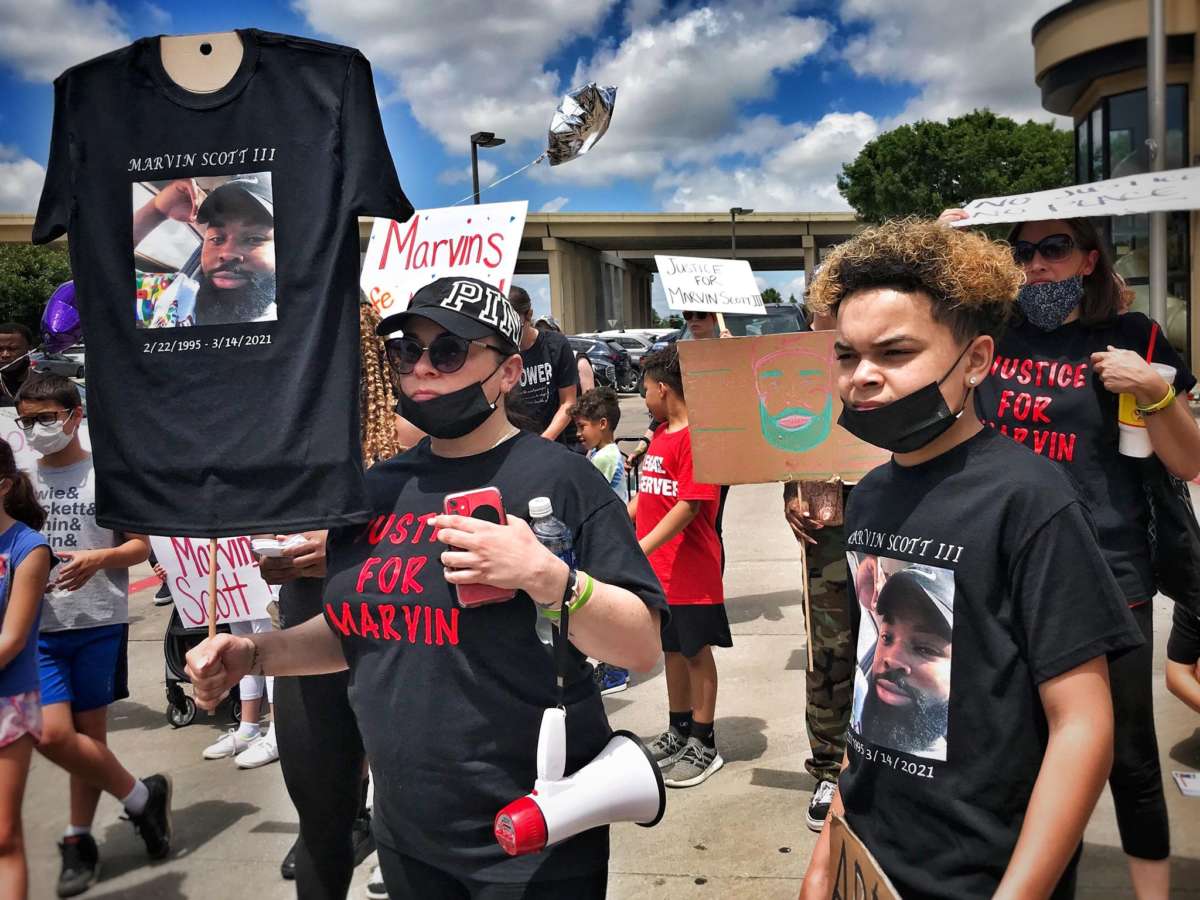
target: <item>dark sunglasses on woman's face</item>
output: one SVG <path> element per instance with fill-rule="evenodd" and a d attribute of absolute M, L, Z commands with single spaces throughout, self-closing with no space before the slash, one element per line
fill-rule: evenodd
<path fill-rule="evenodd" d="M 681 315 L 685 321 L 700 320 L 707 318 L 710 314 L 709 312 L 685 311 Z"/>
<path fill-rule="evenodd" d="M 1041 254 L 1044 260 L 1051 262 L 1061 261 L 1069 256 L 1076 246 L 1072 236 L 1061 233 L 1050 235 L 1035 243 L 1022 240 L 1015 241 L 1012 248 L 1014 260 L 1021 265 L 1030 264 L 1037 253 Z"/>
<path fill-rule="evenodd" d="M 466 361 L 470 346 L 474 344 L 503 354 L 503 351 L 482 341 L 469 340 L 449 333 L 443 333 L 437 337 L 426 347 L 412 337 L 393 338 L 386 341 L 385 346 L 388 360 L 399 374 L 410 374 L 423 354 L 428 351 L 431 363 L 436 370 L 444 374 L 450 374 L 462 368 Z"/>

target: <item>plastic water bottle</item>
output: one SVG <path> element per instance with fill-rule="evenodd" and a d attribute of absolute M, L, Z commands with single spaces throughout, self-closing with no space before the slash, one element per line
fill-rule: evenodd
<path fill-rule="evenodd" d="M 529 512 L 531 529 L 539 542 L 573 569 L 576 565 L 572 531 L 566 524 L 554 517 L 552 503 L 548 497 L 532 498 L 529 504 Z M 538 614 L 536 628 L 540 640 L 548 646 L 553 642 L 553 630 L 549 620 Z"/>

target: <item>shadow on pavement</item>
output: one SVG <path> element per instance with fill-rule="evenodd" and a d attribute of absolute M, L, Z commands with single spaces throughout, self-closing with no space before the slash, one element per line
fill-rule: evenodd
<path fill-rule="evenodd" d="M 1119 847 L 1086 843 L 1079 869 L 1077 895 L 1081 898 L 1096 896 L 1133 896 L 1129 881 L 1126 858 Z M 1171 863 L 1172 896 L 1184 894 L 1191 896 L 1191 892 L 1200 882 L 1200 860 L 1172 855 Z"/>
<path fill-rule="evenodd" d="M 108 719 L 108 733 L 129 730 L 151 731 L 170 727 L 166 717 L 167 704 L 164 696 L 162 707 L 158 709 L 128 700 L 118 701 L 111 706 Z"/>
<path fill-rule="evenodd" d="M 762 594 L 728 598 L 725 605 L 730 625 L 740 625 L 760 619 L 772 622 L 777 622 L 783 619 L 782 608 L 786 606 L 802 606 L 803 602 L 799 589 Z"/>
<path fill-rule="evenodd" d="M 726 763 L 759 759 L 766 751 L 768 742 L 764 732 L 766 721 L 755 717 L 717 717 L 714 730 L 719 750 Z"/>
<path fill-rule="evenodd" d="M 1197 728 L 1191 736 L 1175 744 L 1169 752 L 1170 758 L 1179 763 L 1194 769 L 1200 769 L 1200 728 Z M 1165 773 L 1167 777 L 1168 787 L 1171 781 L 1169 774 Z"/>
<path fill-rule="evenodd" d="M 799 771 L 783 770 L 758 767 L 752 769 L 750 785 L 778 789 L 810 792 L 816 787 L 816 780 L 805 771 Z"/>
<path fill-rule="evenodd" d="M 122 898 L 122 900 L 184 900 L 189 896 L 182 886 L 188 877 L 184 872 L 173 871 L 164 873 L 141 883 L 105 890 L 103 881 L 90 891 L 86 896 L 98 898 Z"/>

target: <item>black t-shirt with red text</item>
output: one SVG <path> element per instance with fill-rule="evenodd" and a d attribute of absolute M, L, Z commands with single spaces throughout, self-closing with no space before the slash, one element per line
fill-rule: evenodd
<path fill-rule="evenodd" d="M 375 831 L 380 843 L 444 870 L 499 883 L 562 879 L 598 872 L 607 866 L 608 828 L 593 829 L 537 855 L 506 857 L 491 832 L 497 811 L 533 788 L 538 736 L 543 711 L 557 703 L 554 657 L 535 631 L 539 613 L 524 593 L 507 602 L 463 610 L 445 579 L 439 555 L 448 548 L 436 541 L 428 520 L 441 512 L 446 494 L 492 486 L 499 488 L 507 514 L 527 518 L 531 498 L 549 496 L 556 517 L 573 529 L 577 566 L 597 579 L 629 589 L 652 608 L 666 610 L 661 588 L 637 543 L 627 511 L 598 471 L 583 457 L 535 435 L 522 433 L 486 453 L 456 460 L 434 456 L 427 438 L 409 451 L 372 467 L 365 473 L 375 517 L 369 525 L 332 531 L 329 540 L 324 615 L 341 640 L 350 671 L 350 697 L 375 778 Z M 571 647 L 571 674 L 565 687 L 568 775 L 590 761 L 606 744 L 611 732 L 585 656 Z"/>
<path fill-rule="evenodd" d="M 977 408 L 982 420 L 1040 455 L 1064 465 L 1075 479 L 1096 523 L 1101 549 L 1129 602 L 1143 601 L 1155 593 L 1147 531 L 1149 511 L 1138 461 L 1118 452 L 1117 395 L 1107 390 L 1092 369 L 1091 355 L 1111 347 L 1138 351 L 1144 358 L 1151 334 L 1151 320 L 1139 313 L 1128 313 L 1101 327 L 1085 327 L 1076 320 L 1047 333 L 1024 321 L 1014 326 L 1000 340 L 990 375 L 977 390 Z M 1175 387 L 1180 396 L 1192 388 L 1196 380 L 1160 331 L 1152 360 L 1176 367 Z"/>

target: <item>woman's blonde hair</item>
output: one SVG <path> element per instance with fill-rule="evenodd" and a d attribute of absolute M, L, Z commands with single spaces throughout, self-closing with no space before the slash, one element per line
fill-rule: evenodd
<path fill-rule="evenodd" d="M 396 436 L 394 407 L 396 399 L 385 361 L 383 339 L 375 333 L 381 318 L 369 304 L 360 304 L 360 404 L 361 446 L 364 465 L 369 468 L 373 463 L 393 456 L 401 450 Z"/>

